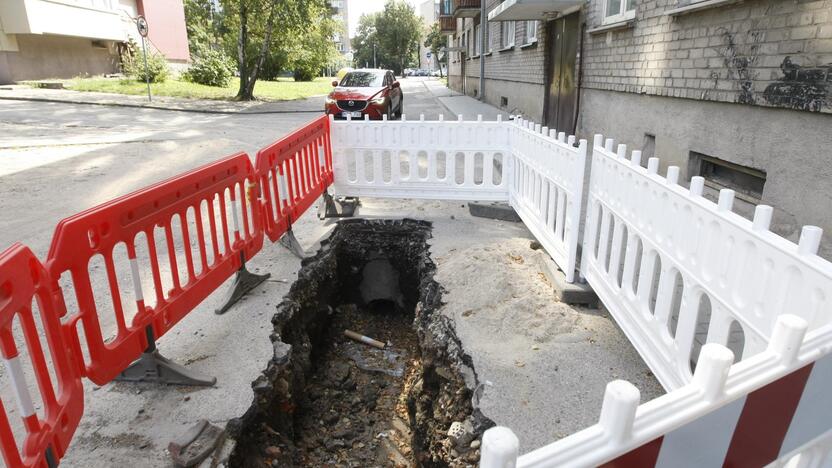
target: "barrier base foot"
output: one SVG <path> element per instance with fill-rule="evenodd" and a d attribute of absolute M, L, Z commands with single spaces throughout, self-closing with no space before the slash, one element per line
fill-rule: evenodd
<path fill-rule="evenodd" d="M 323 195 L 324 201 L 318 206 L 318 218 L 322 220 L 328 218 L 336 218 L 353 217 L 356 213 L 359 203 L 359 199 L 356 197 L 342 197 L 334 198 L 327 191 Z"/>
<path fill-rule="evenodd" d="M 190 370 L 181 365 L 177 364 L 161 355 L 157 350 L 144 353 L 118 376 L 113 380 L 131 382 L 150 382 L 174 385 L 201 386 L 213 386 L 216 382 L 216 378 L 204 376 Z"/>
<path fill-rule="evenodd" d="M 289 250 L 298 257 L 302 259 L 306 257 L 306 252 L 300 244 L 296 237 L 290 228 L 280 239 L 280 244 Z"/>
<path fill-rule="evenodd" d="M 231 291 L 221 307 L 215 310 L 216 315 L 221 315 L 226 312 L 247 293 L 270 277 L 269 273 L 261 275 L 249 272 L 243 262 L 241 269 L 236 272 Z"/>

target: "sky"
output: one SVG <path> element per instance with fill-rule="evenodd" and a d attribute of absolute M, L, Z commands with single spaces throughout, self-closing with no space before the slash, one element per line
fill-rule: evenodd
<path fill-rule="evenodd" d="M 354 37 L 358 24 L 359 19 L 362 14 L 375 12 L 383 10 L 386 0 L 349 0 L 349 36 Z M 424 2 L 426 0 L 406 0 L 415 8 L 418 15 L 418 5 Z"/>

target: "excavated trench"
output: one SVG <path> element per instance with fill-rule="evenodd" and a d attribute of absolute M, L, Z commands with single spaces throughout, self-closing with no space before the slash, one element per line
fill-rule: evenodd
<path fill-rule="evenodd" d="M 229 464 L 234 467 L 284 466 L 309 467 L 349 466 L 354 467 L 458 467 L 475 465 L 479 459 L 479 440 L 484 430 L 494 424 L 476 409 L 480 389 L 470 356 L 466 355 L 454 331 L 453 322 L 440 314 L 442 288 L 433 278 L 436 268 L 429 254 L 430 223 L 407 220 L 348 220 L 340 222 L 315 256 L 304 260 L 296 281 L 274 315 L 272 339 L 274 354 L 263 374 L 252 384 L 256 399 L 245 415 L 228 426 L 237 443 Z M 375 345 L 345 336 L 347 329 L 374 340 Z"/>

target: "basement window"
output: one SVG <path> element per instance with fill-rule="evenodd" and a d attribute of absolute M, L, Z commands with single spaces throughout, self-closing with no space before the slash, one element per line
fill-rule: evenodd
<path fill-rule="evenodd" d="M 766 173 L 760 170 L 740 165 L 696 152 L 690 152 L 690 163 L 693 169 L 692 173 L 696 173 L 704 178 L 707 186 L 717 190 L 725 188 L 735 190 L 737 197 L 745 201 L 756 204 L 760 203 L 766 179 Z"/>

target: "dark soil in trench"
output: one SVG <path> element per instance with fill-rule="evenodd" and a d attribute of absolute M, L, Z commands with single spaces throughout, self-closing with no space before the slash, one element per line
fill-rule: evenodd
<path fill-rule="evenodd" d="M 304 260 L 299 275 L 272 320 L 274 355 L 262 376 L 252 383 L 256 400 L 243 418 L 229 424 L 229 432 L 237 444 L 229 462 L 232 467 L 347 467 L 399 466 L 450 467 L 475 466 L 479 459 L 478 439 L 494 423 L 482 416 L 476 406 L 479 384 L 470 357 L 465 354 L 449 319 L 440 314 L 442 288 L 433 279 L 435 268 L 429 254 L 430 223 L 408 220 L 392 221 L 349 220 L 340 222 L 315 256 Z M 387 344 L 383 350 L 344 337 L 346 328 Z M 370 276 L 370 264 L 381 257 L 391 271 Z M 384 297 L 391 288 L 399 290 L 398 297 Z"/>

